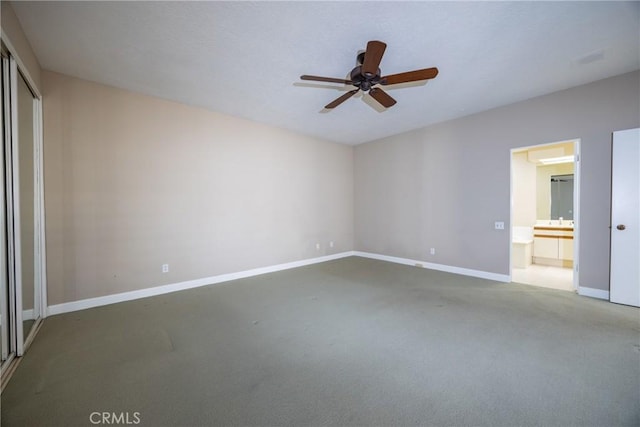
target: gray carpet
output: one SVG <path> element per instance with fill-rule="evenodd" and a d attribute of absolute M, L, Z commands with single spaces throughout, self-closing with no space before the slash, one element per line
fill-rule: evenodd
<path fill-rule="evenodd" d="M 148 426 L 268 425 L 465 426 L 607 426 L 640 424 L 640 319 L 638 309 L 552 290 L 517 284 L 507 284 L 354 257 L 256 277 L 48 318 L 1 397 L 1 426 L 60 426 L 91 425 L 91 412 L 129 414 L 128 422 Z"/>

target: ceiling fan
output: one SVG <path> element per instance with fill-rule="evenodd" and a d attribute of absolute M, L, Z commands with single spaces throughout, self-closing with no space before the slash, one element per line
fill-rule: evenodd
<path fill-rule="evenodd" d="M 327 109 L 333 109 L 357 93 L 358 91 L 369 92 L 369 95 L 386 108 L 393 106 L 397 101 L 376 85 L 390 85 L 432 79 L 436 77 L 438 73 L 438 69 L 434 67 L 395 74 L 382 76 L 379 66 L 387 45 L 383 42 L 374 40 L 367 43 L 366 51 L 359 54 L 357 58 L 358 65 L 350 72 L 350 80 L 309 75 L 303 75 L 299 78 L 306 80 L 335 83 L 341 83 L 347 85 L 352 85 L 357 88 L 350 91 L 331 102 L 324 107 Z"/>

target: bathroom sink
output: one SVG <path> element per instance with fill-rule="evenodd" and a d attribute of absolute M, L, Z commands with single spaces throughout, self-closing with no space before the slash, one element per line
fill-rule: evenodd
<path fill-rule="evenodd" d="M 559 220 L 537 220 L 535 226 L 535 227 L 556 228 L 571 228 L 575 227 L 573 221 L 562 221 L 562 223 L 559 222 Z"/>

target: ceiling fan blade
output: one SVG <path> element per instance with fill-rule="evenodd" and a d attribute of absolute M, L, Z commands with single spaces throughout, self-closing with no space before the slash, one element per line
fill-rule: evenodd
<path fill-rule="evenodd" d="M 303 75 L 299 77 L 303 80 L 319 81 L 323 82 L 340 83 L 350 85 L 354 83 L 350 80 L 341 79 L 335 78 L 325 77 L 309 75 Z"/>
<path fill-rule="evenodd" d="M 369 91 L 369 95 L 370 95 L 383 106 L 386 108 L 388 108 L 396 104 L 396 100 L 394 99 L 384 91 L 379 88 L 373 88 Z"/>
<path fill-rule="evenodd" d="M 385 76 L 381 78 L 380 84 L 387 85 L 410 82 L 432 79 L 436 77 L 438 73 L 438 69 L 434 67 L 425 69 L 417 70 L 401 73 Z"/>
<path fill-rule="evenodd" d="M 330 103 L 325 106 L 324 108 L 328 109 L 332 109 L 336 107 L 354 95 L 359 91 L 359 89 L 355 89 L 348 92 L 344 94 Z"/>
<path fill-rule="evenodd" d="M 364 59 L 361 70 L 363 75 L 368 76 L 376 76 L 383 55 L 386 48 L 386 44 L 380 41 L 369 41 L 367 45 L 366 51 L 364 55 Z"/>

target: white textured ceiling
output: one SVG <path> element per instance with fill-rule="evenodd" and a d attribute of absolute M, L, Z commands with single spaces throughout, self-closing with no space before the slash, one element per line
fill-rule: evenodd
<path fill-rule="evenodd" d="M 640 68 L 640 2 L 218 2 L 19 2 L 11 3 L 42 67 L 53 71 L 258 121 L 341 143 L 356 144 L 635 70 Z M 344 78 L 355 65 L 356 55 L 373 39 L 386 42 L 388 46 L 380 67 L 383 75 L 436 66 L 441 74 L 427 83 L 384 87 L 399 103 L 385 111 L 366 95 L 354 97 L 330 112 L 321 108 L 351 87 L 299 81 L 299 75 L 308 74 Z"/>

